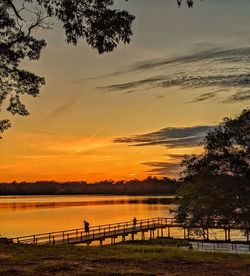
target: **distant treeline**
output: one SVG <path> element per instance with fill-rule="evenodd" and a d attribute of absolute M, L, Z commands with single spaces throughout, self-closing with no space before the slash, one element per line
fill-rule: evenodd
<path fill-rule="evenodd" d="M 180 184 L 177 181 L 166 178 L 159 179 L 155 177 L 148 177 L 147 179 L 143 180 L 117 181 L 116 182 L 109 180 L 102 181 L 93 183 L 81 182 L 63 182 L 63 183 L 52 181 L 24 182 L 0 183 L 0 195 L 52 195 L 75 194 L 100 194 L 123 195 L 140 195 L 175 194 Z"/>

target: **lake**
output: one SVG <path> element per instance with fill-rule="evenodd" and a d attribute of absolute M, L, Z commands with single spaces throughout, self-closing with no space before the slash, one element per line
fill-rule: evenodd
<path fill-rule="evenodd" d="M 130 221 L 135 217 L 139 219 L 158 217 L 171 217 L 170 210 L 174 205 L 168 204 L 173 200 L 174 196 L 123 196 L 101 195 L 67 195 L 49 196 L 0 196 L 0 235 L 4 237 L 13 237 L 27 235 L 36 233 L 40 233 L 77 228 L 83 227 L 83 221 L 84 219 L 90 222 L 90 226 L 126 221 Z"/>

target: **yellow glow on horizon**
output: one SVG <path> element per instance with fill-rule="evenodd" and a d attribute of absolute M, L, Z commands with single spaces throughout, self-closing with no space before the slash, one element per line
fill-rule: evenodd
<path fill-rule="evenodd" d="M 135 147 L 124 144 L 114 144 L 111 137 L 104 137 L 96 135 L 77 137 L 70 136 L 57 133 L 26 133 L 21 135 L 10 136 L 1 156 L 5 161 L 0 163 L 1 176 L 0 181 L 4 182 L 21 181 L 56 180 L 57 181 L 84 181 L 93 182 L 107 179 L 118 180 L 141 179 L 146 178 L 149 174 L 147 173 L 148 167 L 142 164 L 146 160 L 154 162 L 161 161 L 167 161 L 176 162 L 163 155 L 165 151 L 162 146 Z M 188 153 L 188 149 L 176 149 L 170 153 L 182 154 Z M 199 149 L 191 148 L 191 152 L 199 152 Z"/>

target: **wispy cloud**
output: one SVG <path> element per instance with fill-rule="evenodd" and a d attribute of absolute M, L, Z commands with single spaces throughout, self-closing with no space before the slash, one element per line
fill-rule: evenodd
<path fill-rule="evenodd" d="M 211 130 L 215 128 L 215 126 L 195 126 L 191 127 L 179 127 L 181 128 L 173 127 L 168 127 L 154 132 L 143 134 L 126 137 L 122 137 L 114 139 L 114 143 L 124 143 L 131 144 L 134 146 L 145 146 L 160 145 L 164 146 L 168 148 L 189 147 L 194 147 L 199 145 L 202 141 L 206 133 Z"/>
<path fill-rule="evenodd" d="M 248 100 L 250 100 L 250 90 L 246 90 L 248 91 L 240 92 L 236 93 L 232 95 L 225 100 L 225 102 L 230 103 L 238 102 L 242 102 Z"/>
<path fill-rule="evenodd" d="M 164 176 L 178 176 L 180 171 L 180 165 L 179 163 L 169 162 L 144 162 L 146 163 L 141 163 L 151 168 L 145 171 L 151 175 Z"/>
<path fill-rule="evenodd" d="M 148 166 L 149 168 L 146 172 L 151 175 L 165 176 L 178 177 L 181 169 L 181 164 L 180 166 L 181 161 L 184 157 L 184 155 L 180 154 L 167 154 L 166 158 L 167 156 L 168 161 L 160 162 L 145 162 L 141 164 Z"/>
<path fill-rule="evenodd" d="M 207 63 L 215 62 L 216 64 L 221 63 L 229 63 L 242 62 L 242 58 L 244 58 L 244 62 L 249 62 L 250 56 L 250 47 L 245 47 L 230 49 L 225 49 L 217 47 L 212 48 L 201 51 L 195 53 L 186 55 L 182 55 L 172 58 L 165 59 L 159 60 L 153 60 L 141 62 L 133 65 L 132 68 L 133 71 L 139 71 L 144 70 L 153 69 L 165 66 L 172 65 L 195 64 L 200 63 L 204 64 L 204 62 Z"/>
<path fill-rule="evenodd" d="M 207 132 L 212 130 L 217 126 L 209 126 L 205 125 L 203 126 L 181 127 L 169 127 L 153 132 L 126 137 L 122 137 L 112 140 L 116 143 L 125 143 L 130 145 L 139 147 L 148 146 L 160 145 L 165 147 L 169 150 L 170 149 L 187 148 L 196 147 L 200 145 L 204 138 Z M 148 166 L 149 168 L 146 172 L 151 175 L 178 177 L 180 170 L 180 163 L 184 156 L 183 154 L 173 153 L 169 153 L 165 156 L 167 161 L 156 161 L 144 162 L 141 164 Z"/>
<path fill-rule="evenodd" d="M 241 90 L 237 93 L 246 93 L 250 86 L 250 47 L 243 48 L 226 49 L 218 48 L 214 48 L 186 55 L 182 55 L 174 58 L 152 60 L 134 64 L 127 69 L 107 75 L 106 77 L 133 73 L 133 81 L 127 82 L 115 83 L 108 85 L 98 87 L 98 89 L 105 91 L 116 91 L 126 93 L 151 88 L 149 89 L 160 88 L 166 90 L 169 88 L 178 86 L 183 89 L 199 89 L 201 88 L 210 90 L 196 97 L 192 102 L 198 102 L 208 100 L 217 96 L 220 91 L 227 91 L 228 102 L 232 102 L 230 98 L 237 88 Z M 249 97 L 240 96 L 242 97 L 234 97 L 234 102 L 249 100 Z M 141 78 L 139 72 L 147 72 L 147 77 Z"/>
<path fill-rule="evenodd" d="M 48 115 L 47 119 L 52 119 L 65 113 L 66 112 L 77 102 L 78 98 L 76 97 L 73 98 L 66 103 L 62 105 L 59 106 L 55 109 Z"/>

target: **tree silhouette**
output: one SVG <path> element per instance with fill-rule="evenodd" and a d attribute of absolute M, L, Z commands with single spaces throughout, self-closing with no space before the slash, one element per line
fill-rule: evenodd
<path fill-rule="evenodd" d="M 193 8 L 194 2 L 194 0 L 177 0 L 177 3 L 179 8 L 185 3 L 187 4 L 185 5 L 189 8 Z"/>
<path fill-rule="evenodd" d="M 38 39 L 33 36 L 34 31 L 51 28 L 48 19 L 53 17 L 62 23 L 65 32 L 66 42 L 75 45 L 83 38 L 92 48 L 97 50 L 100 54 L 112 51 L 121 43 L 129 43 L 132 35 L 131 25 L 135 17 L 126 11 L 113 8 L 115 0 L 24 0 L 20 1 L 4 0 L 0 0 L 0 111 L 6 101 L 8 111 L 13 115 L 19 115 L 26 116 L 30 114 L 21 100 L 21 96 L 28 95 L 35 97 L 39 94 L 40 87 L 45 84 L 45 79 L 21 68 L 21 62 L 25 59 L 38 60 L 42 49 L 46 46 L 46 42 L 42 39 Z M 0 122 L 0 134 L 11 125 L 9 119 L 2 119 Z"/>
<path fill-rule="evenodd" d="M 186 156 L 182 164 L 184 168 L 182 175 L 184 183 L 180 191 L 180 199 L 176 214 L 177 219 L 184 224 L 191 226 L 196 225 L 211 226 L 216 219 L 216 224 L 225 225 L 236 225 L 246 229 L 250 230 L 250 109 L 245 109 L 240 115 L 235 118 L 225 118 L 223 122 L 216 128 L 208 133 L 204 141 L 204 153 L 198 156 Z"/>

